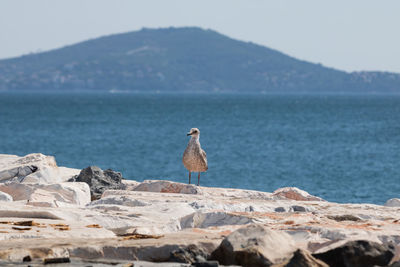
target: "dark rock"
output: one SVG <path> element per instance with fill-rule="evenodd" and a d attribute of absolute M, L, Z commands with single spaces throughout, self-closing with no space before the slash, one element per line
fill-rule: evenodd
<path fill-rule="evenodd" d="M 291 210 L 295 212 L 306 212 L 306 208 L 302 206 L 294 205 L 292 207 L 291 205 Z"/>
<path fill-rule="evenodd" d="M 391 267 L 400 267 L 400 261 L 397 261 L 392 263 L 388 266 Z"/>
<path fill-rule="evenodd" d="M 189 263 L 192 264 L 198 262 L 204 262 L 207 257 L 208 257 L 207 253 L 197 247 L 197 246 L 193 245 L 189 245 L 189 246 L 172 251 L 170 255 L 169 260 L 171 262 Z"/>
<path fill-rule="evenodd" d="M 285 208 L 283 207 L 278 207 L 273 210 L 276 212 L 286 212 Z"/>
<path fill-rule="evenodd" d="M 295 249 L 293 240 L 289 235 L 283 232 L 275 231 L 271 230 L 264 226 L 254 224 L 239 229 L 233 232 L 222 241 L 220 245 L 211 255 L 210 260 L 217 260 L 221 264 L 225 265 L 256 266 L 270 266 L 273 264 L 279 263 L 290 257 Z"/>
<path fill-rule="evenodd" d="M 328 251 L 321 253 L 313 254 L 314 257 L 323 261 L 330 266 L 336 266 L 357 267 L 359 266 L 366 267 L 378 265 L 379 266 L 384 266 L 388 265 L 394 255 L 394 247 L 391 245 L 383 245 L 375 242 L 359 240 L 360 241 L 350 241 L 343 245 Z"/>
<path fill-rule="evenodd" d="M 219 265 L 218 261 L 205 261 L 203 262 L 196 262 L 191 265 L 194 267 L 218 267 Z"/>
<path fill-rule="evenodd" d="M 348 214 L 344 214 L 346 215 L 331 215 L 326 217 L 328 218 L 339 222 L 342 221 L 361 221 L 361 218 L 358 217 L 354 215 Z"/>
<path fill-rule="evenodd" d="M 273 266 L 275 267 L 329 267 L 327 264 L 320 260 L 314 258 L 309 252 L 304 250 L 298 249 L 299 250 L 295 251 L 292 258 L 286 262 L 282 264 L 276 265 Z"/>
<path fill-rule="evenodd" d="M 70 261 L 71 260 L 67 257 L 63 257 L 59 258 L 45 258 L 43 261 L 44 264 L 48 264 L 63 263 L 69 263 Z"/>
<path fill-rule="evenodd" d="M 31 255 L 26 255 L 28 256 L 23 257 L 23 262 L 28 262 L 32 261 L 31 257 L 29 256 Z"/>
<path fill-rule="evenodd" d="M 123 177 L 122 177 L 121 173 L 108 169 L 104 171 L 99 168 L 100 167 L 94 166 L 89 166 L 81 171 L 79 175 L 69 180 L 71 182 L 84 182 L 88 184 L 90 188 L 91 192 L 91 196 L 92 200 L 96 200 L 100 198 L 102 194 L 105 190 L 122 190 L 127 187 L 122 182 Z"/>

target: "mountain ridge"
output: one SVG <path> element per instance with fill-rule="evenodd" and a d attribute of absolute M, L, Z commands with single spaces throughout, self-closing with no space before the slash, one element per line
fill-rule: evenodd
<path fill-rule="evenodd" d="M 113 91 L 165 92 L 169 91 L 176 92 L 400 92 L 400 74 L 388 72 L 347 72 L 300 60 L 273 49 L 250 42 L 239 41 L 218 33 L 212 30 L 194 27 L 150 29 L 146 28 L 138 31 L 116 34 L 96 38 L 44 52 L 13 58 L 0 60 L 0 90 L 19 91 L 25 90 L 62 91 L 77 91 L 81 90 L 98 91 Z"/>

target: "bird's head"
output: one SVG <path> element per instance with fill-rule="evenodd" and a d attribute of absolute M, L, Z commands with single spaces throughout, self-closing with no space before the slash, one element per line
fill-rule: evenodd
<path fill-rule="evenodd" d="M 187 134 L 187 136 L 198 137 L 200 134 L 200 132 L 198 128 L 192 128 Z"/>

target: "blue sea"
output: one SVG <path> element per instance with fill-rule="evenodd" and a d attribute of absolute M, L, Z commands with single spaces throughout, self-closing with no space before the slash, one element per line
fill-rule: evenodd
<path fill-rule="evenodd" d="M 379 95 L 249 95 L 205 94 L 88 94 L 0 93 L 0 153 L 23 155 L 36 152 L 55 156 L 58 165 L 82 169 L 90 165 L 96 165 L 104 169 L 110 168 L 122 173 L 125 178 L 141 181 L 147 179 L 166 179 L 187 183 L 188 174 L 181 161 L 182 155 L 189 139 L 186 135 L 190 128 L 197 127 L 201 132 L 200 141 L 208 156 L 209 170 L 201 175 L 201 185 L 251 189 L 271 192 L 280 187 L 295 186 L 328 200 L 344 203 L 360 202 L 382 204 L 389 198 L 400 197 L 400 96 Z"/>

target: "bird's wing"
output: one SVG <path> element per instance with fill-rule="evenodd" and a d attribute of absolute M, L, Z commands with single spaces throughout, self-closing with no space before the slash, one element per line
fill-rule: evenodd
<path fill-rule="evenodd" d="M 207 157 L 206 152 L 202 149 L 201 148 L 201 153 L 204 160 L 207 166 Z"/>

